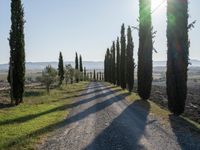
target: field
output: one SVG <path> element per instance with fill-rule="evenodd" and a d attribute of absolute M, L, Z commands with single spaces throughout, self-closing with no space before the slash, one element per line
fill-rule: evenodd
<path fill-rule="evenodd" d="M 53 130 L 57 129 L 60 125 L 64 124 L 64 119 L 68 116 L 68 111 L 71 107 L 72 99 L 76 97 L 79 93 L 85 89 L 87 82 L 81 82 L 81 83 L 70 85 L 65 85 L 60 88 L 52 89 L 49 96 L 46 92 L 41 86 L 35 86 L 26 88 L 24 103 L 16 107 L 9 106 L 9 102 L 10 102 L 8 90 L 1 91 L 0 96 L 0 102 L 1 106 L 0 111 L 0 149 L 12 149 L 16 150 L 21 149 L 33 149 L 36 144 L 40 143 L 41 139 L 42 139 Z"/>
<path fill-rule="evenodd" d="M 188 80 L 188 94 L 186 103 L 185 112 L 183 115 L 199 123 L 200 123 L 200 67 L 191 67 L 190 69 L 189 67 Z M 159 104 L 165 108 L 167 107 L 167 102 L 166 87 L 165 68 L 159 67 L 158 68 L 154 68 L 154 79 L 153 83 L 152 90 L 151 100 Z"/>
<path fill-rule="evenodd" d="M 0 75 L 0 140 L 0 149 L 32 149 L 34 145 L 38 143 L 51 131 L 59 126 L 64 123 L 63 121 L 67 116 L 70 104 L 75 96 L 76 97 L 79 92 L 83 91 L 87 83 L 83 82 L 79 84 L 70 85 L 66 85 L 61 88 L 52 89 L 50 95 L 47 95 L 45 90 L 36 80 L 37 76 L 41 75 L 41 71 L 33 70 L 35 71 L 28 71 L 26 75 L 26 89 L 24 102 L 22 105 L 15 107 L 10 107 L 9 103 L 10 103 L 8 88 L 9 88 L 8 84 L 6 80 L 7 74 L 6 72 L 1 72 Z M 200 124 L 200 67 L 190 67 L 188 75 L 188 96 L 186 104 L 185 112 L 182 117 L 186 117 Z M 158 114 L 162 111 L 153 103 L 159 104 L 162 108 L 167 109 L 166 81 L 165 73 L 167 68 L 161 67 L 155 67 L 153 77 L 154 75 L 151 98 L 150 100 L 153 101 L 152 105 L 157 107 L 152 107 L 156 114 Z M 135 87 L 137 84 L 137 80 L 136 78 Z M 134 88 L 135 92 L 137 87 Z"/>

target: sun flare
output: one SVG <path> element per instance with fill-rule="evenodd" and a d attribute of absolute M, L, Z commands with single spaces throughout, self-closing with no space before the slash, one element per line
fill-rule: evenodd
<path fill-rule="evenodd" d="M 163 10 L 166 3 L 166 0 L 153 0 L 151 1 L 152 5 L 152 11 L 162 11 Z"/>

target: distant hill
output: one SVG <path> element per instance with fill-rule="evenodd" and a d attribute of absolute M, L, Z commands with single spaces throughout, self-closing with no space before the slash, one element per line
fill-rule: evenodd
<path fill-rule="evenodd" d="M 26 65 L 26 69 L 29 70 L 40 70 L 44 69 L 47 65 L 51 65 L 52 67 L 57 68 L 58 66 L 58 62 L 27 62 Z M 83 63 L 84 67 L 85 67 L 90 70 L 92 69 L 96 69 L 99 70 L 103 69 L 104 63 L 102 62 L 85 61 L 84 61 Z M 7 71 L 9 66 L 8 64 L 0 64 L 0 71 Z M 74 67 L 75 65 L 75 63 L 73 62 L 65 62 L 65 65 L 70 64 Z"/>
<path fill-rule="evenodd" d="M 55 68 L 57 68 L 58 62 L 27 62 L 26 65 L 27 70 L 40 70 L 44 69 L 47 65 L 50 65 L 54 67 Z M 83 64 L 86 68 L 90 70 L 94 69 L 101 70 L 104 68 L 104 63 L 101 61 L 84 61 Z M 154 66 L 155 67 L 165 67 L 166 65 L 166 61 L 155 61 L 153 62 Z M 200 60 L 192 60 L 190 61 L 192 65 L 189 66 L 192 67 L 190 66 L 194 67 L 200 67 Z M 0 64 L 0 71 L 7 71 L 8 69 L 8 64 Z M 74 68 L 74 62 L 65 62 L 65 64 L 71 64 Z"/>
<path fill-rule="evenodd" d="M 166 61 L 154 61 L 153 65 L 156 67 L 165 67 L 167 63 Z M 200 67 L 200 60 L 190 60 L 191 65 L 188 66 L 190 67 Z"/>

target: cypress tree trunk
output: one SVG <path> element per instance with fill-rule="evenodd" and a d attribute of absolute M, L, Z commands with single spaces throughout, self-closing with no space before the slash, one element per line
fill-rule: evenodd
<path fill-rule="evenodd" d="M 117 75 L 116 76 L 117 80 L 116 78 L 117 82 L 117 85 L 120 86 L 121 85 L 120 82 L 120 73 L 121 75 L 120 66 L 120 57 L 121 59 L 120 53 L 120 49 L 119 38 L 117 38 L 116 46 L 117 52 L 117 64 L 116 73 Z"/>
<path fill-rule="evenodd" d="M 61 85 L 64 79 L 64 65 L 62 53 L 60 51 L 59 57 L 58 70 L 59 81 L 59 85 Z"/>
<path fill-rule="evenodd" d="M 121 76 L 121 81 L 120 81 L 122 89 L 125 89 L 126 87 L 125 70 L 126 70 L 125 67 L 126 67 L 125 65 L 125 61 L 126 53 L 125 55 L 126 49 L 126 41 L 125 32 L 125 28 L 124 23 L 121 28 L 121 57 L 120 68 L 121 74 L 120 78 Z"/>
<path fill-rule="evenodd" d="M 78 55 L 76 52 L 75 63 L 75 69 L 78 70 L 79 70 Z M 79 82 L 79 78 L 76 77 L 76 82 L 78 83 Z"/>
<path fill-rule="evenodd" d="M 10 84 L 11 88 L 10 92 L 11 96 L 11 102 L 15 101 L 16 106 L 17 105 L 22 102 L 23 102 L 24 84 L 25 80 L 25 50 L 24 31 L 24 22 L 25 24 L 24 17 L 24 12 L 21 0 L 12 0 L 11 3 L 11 26 L 9 42 L 10 48 L 10 63 L 8 76 L 8 80 Z"/>
<path fill-rule="evenodd" d="M 130 93 L 133 89 L 134 81 L 134 63 L 133 54 L 133 50 L 134 46 L 132 36 L 131 28 L 129 25 L 127 35 L 127 79 L 128 89 Z"/>
<path fill-rule="evenodd" d="M 152 37 L 152 31 L 151 12 L 151 0 L 140 0 L 139 3 L 139 42 L 138 61 L 138 92 L 141 98 L 145 100 L 149 98 L 150 97 L 152 81 L 152 52 L 153 48 Z"/>
<path fill-rule="evenodd" d="M 167 31 L 168 51 L 167 72 L 167 86 L 168 104 L 169 110 L 175 114 L 175 115 L 179 115 L 184 112 L 185 103 L 187 95 L 187 77 L 189 48 L 188 35 L 188 0 L 169 0 L 171 1 L 167 1 Z"/>

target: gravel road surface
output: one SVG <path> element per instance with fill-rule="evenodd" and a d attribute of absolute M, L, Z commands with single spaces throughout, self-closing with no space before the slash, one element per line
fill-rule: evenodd
<path fill-rule="evenodd" d="M 159 123 L 159 119 L 153 115 L 149 114 L 150 106 L 147 105 L 147 109 L 144 109 L 140 106 L 139 106 L 137 101 L 130 104 L 127 103 L 125 99 L 126 95 L 117 93 L 117 91 L 113 91 L 108 87 L 104 86 L 102 83 L 92 82 L 88 86 L 85 92 L 75 99 L 72 105 L 73 107 L 69 116 L 65 121 L 65 125 L 62 126 L 43 142 L 39 147 L 40 150 L 138 150 L 142 149 L 146 150 L 177 150 L 181 149 L 188 150 L 200 150 L 200 138 L 199 133 L 195 134 L 187 128 L 180 128 L 177 124 L 171 123 L 170 127 L 165 127 Z M 176 120 L 176 117 L 171 116 L 170 119 L 172 122 Z"/>

